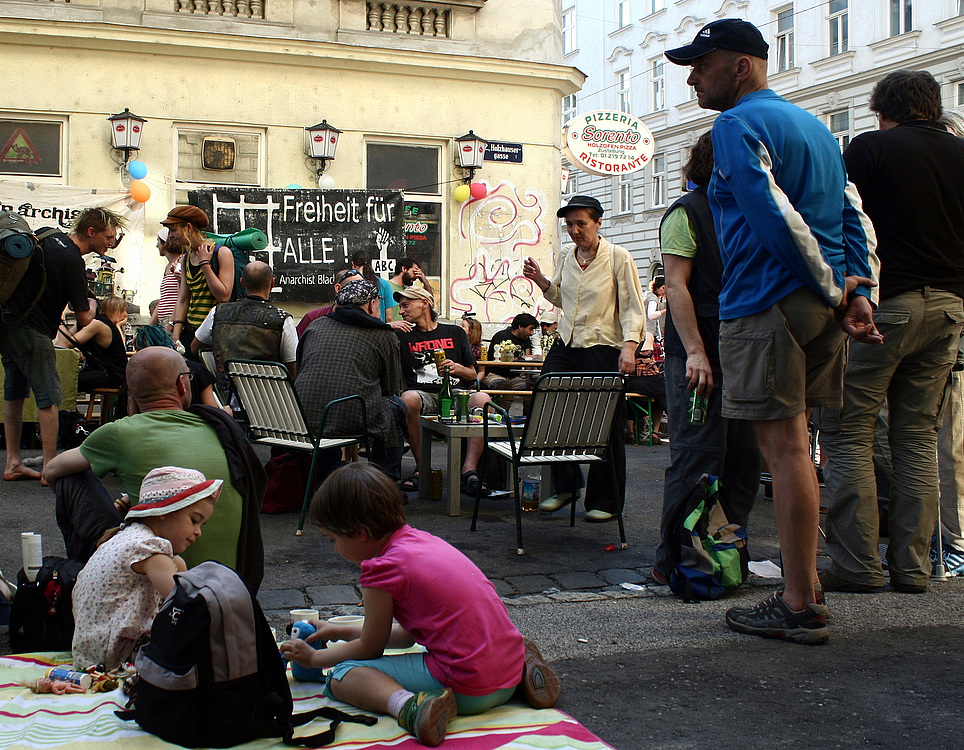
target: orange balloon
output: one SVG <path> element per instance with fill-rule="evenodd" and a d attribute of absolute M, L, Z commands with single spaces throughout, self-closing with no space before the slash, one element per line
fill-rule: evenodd
<path fill-rule="evenodd" d="M 134 180 L 131 182 L 130 191 L 131 197 L 138 202 L 145 203 L 150 199 L 151 191 L 147 184 L 140 180 Z"/>

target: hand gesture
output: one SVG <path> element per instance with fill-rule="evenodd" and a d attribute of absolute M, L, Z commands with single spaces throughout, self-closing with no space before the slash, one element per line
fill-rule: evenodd
<path fill-rule="evenodd" d="M 873 322 L 873 309 L 868 299 L 860 295 L 855 295 L 847 307 L 841 322 L 842 329 L 856 340 L 862 343 L 882 345 L 885 341 Z"/>
<path fill-rule="evenodd" d="M 376 233 L 375 238 L 375 242 L 381 258 L 387 258 L 387 253 L 391 239 L 391 235 L 383 228 L 379 228 Z"/>

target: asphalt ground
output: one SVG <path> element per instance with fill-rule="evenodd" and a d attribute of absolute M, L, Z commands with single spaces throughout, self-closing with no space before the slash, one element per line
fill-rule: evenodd
<path fill-rule="evenodd" d="M 726 629 L 722 614 L 731 606 L 746 606 L 771 593 L 778 581 L 754 579 L 729 597 L 715 602 L 683 603 L 664 588 L 644 585 L 657 540 L 663 471 L 670 455 L 666 443 L 659 446 L 628 446 L 627 534 L 630 549 L 619 550 L 616 523 L 587 524 L 578 511 L 575 529 L 569 527 L 568 508 L 550 516 L 530 512 L 523 520 L 527 555 L 517 556 L 511 500 L 483 500 L 479 531 L 470 532 L 471 500 L 464 496 L 461 517 L 447 517 L 443 502 L 418 500 L 414 493 L 406 510 L 410 524 L 443 537 L 468 555 L 492 580 L 518 627 L 536 641 L 563 681 L 559 706 L 617 749 L 690 748 L 698 744 L 721 748 L 953 748 L 964 738 L 964 677 L 964 577 L 931 583 L 926 594 L 829 594 L 831 639 L 825 646 L 802 646 L 737 634 Z M 358 612 L 357 568 L 337 557 L 316 528 L 296 538 L 297 513 L 261 517 L 266 551 L 266 572 L 259 598 L 273 627 L 284 627 L 289 609 L 314 606 L 325 616 Z M 45 554 L 63 554 L 63 543 L 55 524 L 53 494 L 34 481 L 0 483 L 4 531 L 0 533 L 0 568 L 11 578 L 21 566 L 19 531 L 42 532 Z M 760 492 L 749 526 L 751 558 L 778 560 L 772 505 Z M 442 467 L 444 451 L 433 451 L 437 469 Z M 0 653 L 8 649 L 6 634 L 0 631 Z M 415 469 L 411 457 L 406 455 L 403 472 Z M 116 479 L 107 479 L 108 487 L 120 493 Z"/>

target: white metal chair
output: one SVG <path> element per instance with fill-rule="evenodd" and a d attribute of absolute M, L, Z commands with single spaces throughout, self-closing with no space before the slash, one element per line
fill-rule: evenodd
<path fill-rule="evenodd" d="M 312 453 L 312 457 L 297 535 L 302 535 L 314 483 L 318 453 L 324 449 L 363 444 L 370 455 L 366 409 L 364 399 L 358 394 L 330 401 L 325 407 L 317 430 L 313 430 L 308 424 L 293 381 L 287 369 L 283 364 L 275 362 L 240 360 L 228 360 L 226 367 L 248 421 L 248 436 L 251 441 Z M 334 405 L 358 400 L 361 413 L 362 435 L 323 438 L 329 411 Z"/>
<path fill-rule="evenodd" d="M 508 460 L 512 466 L 512 486 L 515 505 L 518 555 L 524 554 L 522 535 L 522 514 L 519 467 L 566 463 L 592 463 L 605 462 L 609 464 L 616 496 L 620 497 L 614 464 L 609 446 L 609 438 L 618 403 L 624 392 L 624 378 L 616 373 L 559 373 L 542 375 L 534 385 L 530 409 L 520 437 L 517 441 L 505 410 L 492 402 L 486 404 L 483 430 L 485 447 L 479 472 L 483 477 L 486 457 L 490 451 Z M 491 411 L 501 413 L 507 427 L 507 438 L 490 440 L 488 415 Z M 627 548 L 621 503 L 616 514 L 622 550 Z M 476 496 L 471 531 L 476 530 L 481 494 L 481 490 Z M 570 527 L 575 525 L 575 501 L 571 506 Z"/>

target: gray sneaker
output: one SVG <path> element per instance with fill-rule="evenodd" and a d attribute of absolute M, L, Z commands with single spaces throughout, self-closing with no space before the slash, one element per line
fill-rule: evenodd
<path fill-rule="evenodd" d="M 814 644 L 825 642 L 829 637 L 827 622 L 829 610 L 825 604 L 812 603 L 803 610 L 798 612 L 791 609 L 783 602 L 781 592 L 777 592 L 750 608 L 733 608 L 726 612 L 726 624 L 737 632 L 787 640 L 795 643 Z"/>

